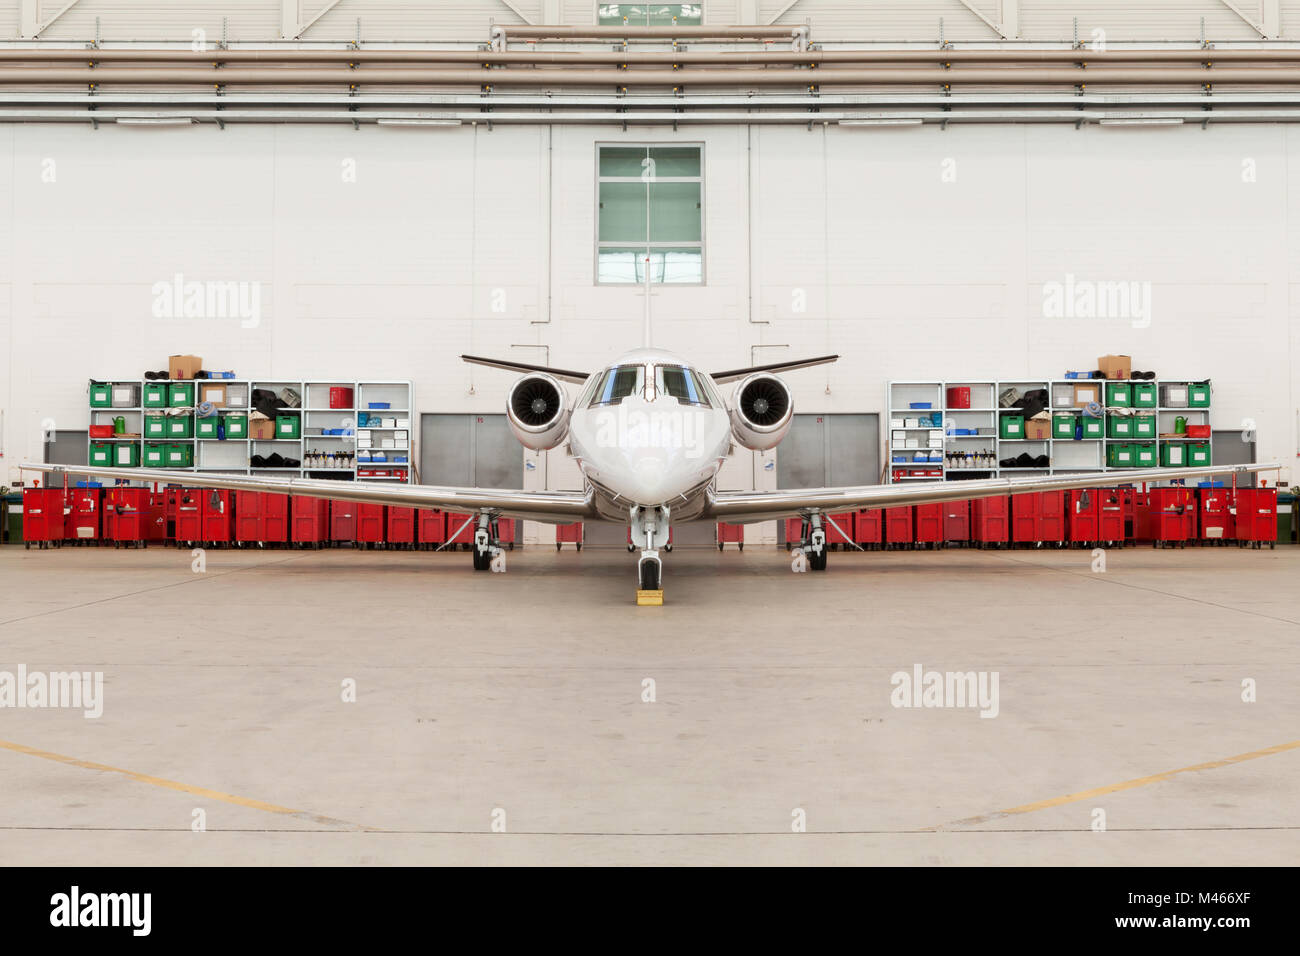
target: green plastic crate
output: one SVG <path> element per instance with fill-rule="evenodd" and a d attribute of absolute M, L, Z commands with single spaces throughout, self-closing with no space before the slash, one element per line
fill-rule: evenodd
<path fill-rule="evenodd" d="M 1085 439 L 1100 439 L 1104 437 L 1104 419 L 1087 416 L 1082 416 L 1082 437 Z"/>
<path fill-rule="evenodd" d="M 1160 462 L 1162 467 L 1185 467 L 1188 463 L 1187 446 L 1177 442 L 1166 442 L 1160 446 Z"/>
<path fill-rule="evenodd" d="M 1135 382 L 1130 384 L 1131 399 L 1132 407 L 1139 408 L 1156 408 L 1158 404 L 1158 397 L 1155 382 Z"/>
<path fill-rule="evenodd" d="M 168 406 L 168 383 L 162 382 L 146 382 L 143 387 L 142 398 L 142 407 L 147 408 L 164 408 Z"/>
<path fill-rule="evenodd" d="M 1198 384 L 1190 384 L 1188 387 L 1188 407 L 1203 408 L 1210 406 L 1210 385 L 1203 383 Z"/>
<path fill-rule="evenodd" d="M 227 439 L 244 439 L 248 437 L 248 419 L 247 415 L 241 414 L 235 415 L 228 415 L 224 417 L 225 435 Z"/>
<path fill-rule="evenodd" d="M 202 439 L 214 439 L 218 437 L 218 426 L 220 419 L 213 415 L 212 417 L 200 418 L 195 421 L 195 437 Z"/>
<path fill-rule="evenodd" d="M 90 387 L 90 407 L 99 408 L 106 408 L 112 406 L 112 389 L 110 384 L 92 384 Z"/>
<path fill-rule="evenodd" d="M 1106 421 L 1106 432 L 1108 438 L 1130 438 L 1134 436 L 1133 420 L 1132 416 L 1108 415 Z"/>
<path fill-rule="evenodd" d="M 169 445 L 156 443 L 146 443 L 144 447 L 142 463 L 144 467 L 166 467 L 167 463 L 166 458 Z"/>
<path fill-rule="evenodd" d="M 113 450 L 113 466 L 118 467 L 139 467 L 139 457 L 140 449 L 138 445 L 133 442 L 115 442 Z"/>
<path fill-rule="evenodd" d="M 1107 462 L 1110 467 L 1134 467 L 1136 463 L 1136 453 L 1134 447 L 1131 443 L 1115 443 L 1107 445 Z"/>
<path fill-rule="evenodd" d="M 1157 421 L 1155 415 L 1138 415 L 1132 417 L 1133 438 L 1153 440 L 1157 437 Z"/>
<path fill-rule="evenodd" d="M 275 438 L 280 439 L 296 439 L 300 438 L 301 418 L 296 416 L 276 416 Z M 1021 418 L 1021 431 L 1023 434 L 1023 418 Z M 1007 437 L 1004 433 L 1003 437 Z"/>
<path fill-rule="evenodd" d="M 194 434 L 194 419 L 192 415 L 166 416 L 166 438 L 192 438 Z"/>
<path fill-rule="evenodd" d="M 1063 414 L 1057 414 L 1053 416 L 1052 437 L 1058 439 L 1074 439 L 1078 417 L 1073 415 Z"/>
<path fill-rule="evenodd" d="M 163 415 L 146 415 L 144 418 L 144 437 L 148 439 L 163 438 L 167 437 L 168 417 Z"/>
<path fill-rule="evenodd" d="M 112 467 L 114 462 L 113 443 L 109 442 L 92 442 L 89 447 L 88 460 L 88 465 L 103 467 Z"/>
<path fill-rule="evenodd" d="M 1155 467 L 1158 461 L 1157 448 L 1156 444 L 1135 444 L 1132 446 L 1135 458 L 1135 467 Z"/>
<path fill-rule="evenodd" d="M 168 390 L 168 403 L 170 407 L 190 407 L 194 405 L 194 382 L 170 382 Z"/>
<path fill-rule="evenodd" d="M 167 467 L 191 467 L 193 463 L 193 446 L 186 444 L 179 444 L 174 443 L 166 445 L 166 459 Z"/>
<path fill-rule="evenodd" d="M 1203 467 L 1211 465 L 1211 445 L 1207 442 L 1187 443 L 1187 463 L 1189 467 Z"/>
<path fill-rule="evenodd" d="M 1105 389 L 1105 406 L 1110 407 L 1132 407 L 1132 392 L 1130 384 L 1126 382 L 1107 382 Z"/>

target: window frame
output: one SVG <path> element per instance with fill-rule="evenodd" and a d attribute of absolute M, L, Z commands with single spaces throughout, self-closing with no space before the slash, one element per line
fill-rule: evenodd
<path fill-rule="evenodd" d="M 707 6 L 704 0 L 690 0 L 690 2 L 681 2 L 681 0 L 671 0 L 671 2 L 665 2 L 664 5 L 678 7 L 680 13 L 680 8 L 688 5 L 701 7 L 699 25 L 707 25 Z M 624 5 L 624 0 L 607 0 L 603 3 L 598 0 L 594 5 L 593 19 L 594 25 L 609 25 L 601 23 L 600 8 L 607 5 Z M 631 5 L 637 3 L 648 6 L 654 5 L 654 0 L 626 0 L 626 5 Z M 627 20 L 629 26 L 640 26 L 645 24 L 634 23 Z M 682 24 L 678 25 L 694 25 L 692 24 Z"/>
<path fill-rule="evenodd" d="M 628 148 L 645 149 L 668 148 L 691 148 L 699 151 L 699 177 L 668 176 L 655 178 L 654 182 L 669 183 L 699 183 L 700 227 L 698 245 L 700 260 L 700 276 L 698 281 L 678 282 L 652 281 L 652 285 L 666 287 L 703 287 L 708 285 L 706 247 L 707 243 L 706 198 L 706 150 L 704 141 L 654 141 L 626 142 L 597 140 L 595 144 L 593 188 L 593 284 L 597 286 L 628 288 L 644 284 L 644 280 L 627 282 L 601 279 L 600 258 L 602 247 L 609 249 L 630 247 L 632 243 L 610 241 L 603 243 L 600 237 L 601 219 L 601 185 L 605 182 L 647 182 L 646 209 L 647 232 L 651 227 L 649 181 L 639 177 L 602 177 L 600 171 L 601 151 L 606 148 Z M 649 253 L 696 247 L 693 242 L 650 242 L 647 236 L 639 253 Z"/>

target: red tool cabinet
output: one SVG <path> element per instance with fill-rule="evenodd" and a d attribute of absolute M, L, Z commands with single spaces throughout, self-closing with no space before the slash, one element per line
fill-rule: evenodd
<path fill-rule="evenodd" d="M 1236 539 L 1242 545 L 1249 544 L 1258 549 L 1263 542 L 1269 542 L 1271 548 L 1275 548 L 1277 529 L 1276 524 L 1277 492 L 1275 488 L 1237 488 L 1233 496 L 1235 507 Z"/>
<path fill-rule="evenodd" d="M 1066 515 L 1067 540 L 1072 544 L 1093 544 L 1100 540 L 1100 503 L 1101 489 L 1074 489 L 1067 492 Z"/>
<path fill-rule="evenodd" d="M 415 542 L 416 529 L 415 515 L 416 509 L 412 507 L 388 506 L 386 542 L 390 546 L 414 547 Z"/>
<path fill-rule="evenodd" d="M 235 541 L 239 543 L 286 543 L 289 538 L 289 496 L 283 494 L 240 490 L 235 492 Z"/>
<path fill-rule="evenodd" d="M 23 490 L 23 537 L 27 549 L 35 541 L 40 549 L 47 548 L 51 542 L 60 547 L 64 535 L 65 527 L 65 497 L 63 488 L 43 488 L 35 487 Z"/>
<path fill-rule="evenodd" d="M 1055 491 L 1038 492 L 1039 502 L 1039 532 L 1038 541 L 1059 545 L 1066 540 L 1065 515 L 1065 491 Z"/>
<path fill-rule="evenodd" d="M 942 504 L 944 516 L 944 530 L 943 534 L 945 545 L 952 544 L 960 544 L 964 546 L 970 542 L 971 536 L 970 523 L 971 501 L 965 500 L 947 502 Z"/>
<path fill-rule="evenodd" d="M 310 496 L 294 495 L 291 504 L 291 539 L 293 543 L 318 547 L 329 540 L 329 500 Z"/>
<path fill-rule="evenodd" d="M 221 489 L 200 489 L 196 490 L 199 498 L 202 524 L 202 540 L 211 544 L 225 544 L 234 541 L 234 532 L 235 492 Z"/>
<path fill-rule="evenodd" d="M 1197 536 L 1202 541 L 1211 541 L 1217 544 L 1235 539 L 1236 533 L 1231 492 L 1229 488 L 1198 488 L 1198 523 Z"/>
<path fill-rule="evenodd" d="M 1041 542 L 1041 501 L 1038 493 L 1022 493 L 1011 496 L 1011 542 L 1018 544 Z"/>
<path fill-rule="evenodd" d="M 385 505 L 370 503 L 358 503 L 354 506 L 356 513 L 356 542 L 358 546 L 367 545 L 376 545 L 384 543 L 385 537 Z"/>
<path fill-rule="evenodd" d="M 576 523 L 555 525 L 556 541 L 556 547 L 559 551 L 564 543 L 574 543 L 577 549 L 581 551 L 583 536 L 583 524 L 577 521 Z M 472 530 L 470 538 L 472 541 Z"/>
<path fill-rule="evenodd" d="M 201 489 L 182 488 L 178 490 L 177 497 L 174 537 L 178 547 L 197 544 L 203 540 L 202 523 L 202 497 L 204 493 Z"/>
<path fill-rule="evenodd" d="M 740 524 L 734 524 L 723 522 L 716 522 L 716 541 L 719 551 L 723 550 L 727 543 L 737 544 L 739 549 L 743 551 L 744 539 L 744 526 Z M 557 536 L 557 544 L 559 540 Z"/>
<path fill-rule="evenodd" d="M 854 517 L 852 512 L 830 514 L 823 516 L 823 526 L 826 532 L 826 544 L 831 545 L 840 545 L 851 548 L 855 542 L 853 525 Z M 826 519 L 831 519 L 842 529 L 837 531 L 835 526 Z"/>
<path fill-rule="evenodd" d="M 332 544 L 354 543 L 356 532 L 356 512 L 357 506 L 354 502 L 339 500 L 330 500 L 330 530 L 329 539 Z"/>
<path fill-rule="evenodd" d="M 982 547 L 990 545 L 1000 546 L 1010 540 L 1010 505 L 1008 496 L 984 497 L 973 499 L 971 510 L 971 540 Z"/>
<path fill-rule="evenodd" d="M 120 486 L 105 490 L 103 517 L 106 538 L 113 541 L 116 548 L 128 543 L 146 547 L 148 541 L 163 540 L 166 532 L 166 493 L 153 493 L 147 488 Z"/>
<path fill-rule="evenodd" d="M 102 528 L 102 488 L 70 488 L 67 493 L 64 538 L 79 543 L 98 543 Z"/>
<path fill-rule="evenodd" d="M 1195 513 L 1194 493 L 1189 489 L 1182 487 L 1160 487 L 1147 493 L 1150 522 L 1153 546 L 1162 546 L 1168 544 L 1177 544 L 1184 547 L 1188 537 L 1187 515 L 1190 510 L 1194 521 Z"/>
<path fill-rule="evenodd" d="M 934 545 L 942 543 L 944 539 L 945 519 L 945 504 L 941 503 L 917 504 L 914 511 L 914 541 L 919 544 Z"/>
<path fill-rule="evenodd" d="M 447 530 L 445 513 L 436 509 L 420 509 L 418 513 L 417 526 L 417 535 L 419 546 L 429 548 L 435 548 L 445 541 Z"/>
<path fill-rule="evenodd" d="M 856 543 L 866 548 L 878 548 L 882 542 L 882 523 L 883 513 L 880 509 L 859 511 L 854 517 L 854 534 Z"/>
<path fill-rule="evenodd" d="M 884 544 L 889 545 L 898 545 L 911 544 L 913 540 L 913 509 L 911 505 L 886 508 L 884 518 Z"/>
<path fill-rule="evenodd" d="M 1126 540 L 1125 523 L 1125 506 L 1122 495 L 1114 489 L 1096 489 L 1096 495 L 1100 509 L 1098 520 L 1098 540 L 1112 546 L 1116 545 L 1123 546 Z"/>
<path fill-rule="evenodd" d="M 457 545 L 468 546 L 474 543 L 474 536 L 477 529 L 477 520 L 468 520 L 475 516 L 467 513 L 445 512 L 446 526 L 445 534 L 449 549 Z M 560 540 L 557 530 L 557 542 Z"/>

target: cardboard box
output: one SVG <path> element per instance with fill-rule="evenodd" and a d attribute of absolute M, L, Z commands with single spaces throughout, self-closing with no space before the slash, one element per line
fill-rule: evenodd
<path fill-rule="evenodd" d="M 171 355 L 169 359 L 169 375 L 172 380 L 193 379 L 198 371 L 202 368 L 202 360 L 199 356 L 187 355 Z"/>
<path fill-rule="evenodd" d="M 1024 424 L 1024 438 L 1031 440 L 1044 440 L 1050 438 L 1051 434 L 1051 424 L 1050 420 L 1045 420 L 1029 419 Z"/>
<path fill-rule="evenodd" d="M 217 407 L 225 407 L 227 395 L 227 387 L 223 384 L 200 384 L 199 389 L 200 396 L 198 401 L 202 402 L 208 402 Z"/>
<path fill-rule="evenodd" d="M 1124 355 L 1107 355 L 1099 358 L 1097 367 L 1107 379 L 1127 381 L 1130 377 L 1132 362 L 1131 357 Z"/>
<path fill-rule="evenodd" d="M 1091 402 L 1101 403 L 1101 386 L 1097 383 L 1075 385 L 1073 395 L 1074 400 L 1073 405 L 1081 408 L 1086 406 Z"/>
<path fill-rule="evenodd" d="M 255 440 L 269 440 L 275 438 L 275 424 L 274 420 L 268 419 L 250 419 L 248 426 L 249 437 Z"/>

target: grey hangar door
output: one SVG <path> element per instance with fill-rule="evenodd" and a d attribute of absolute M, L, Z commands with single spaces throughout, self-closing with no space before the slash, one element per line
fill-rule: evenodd
<path fill-rule="evenodd" d="M 870 485 L 879 483 L 880 469 L 879 415 L 870 414 L 815 414 L 795 415 L 790 431 L 777 449 L 777 489 L 794 489 L 816 487 Z M 784 526 L 778 528 L 778 540 L 784 542 Z"/>

